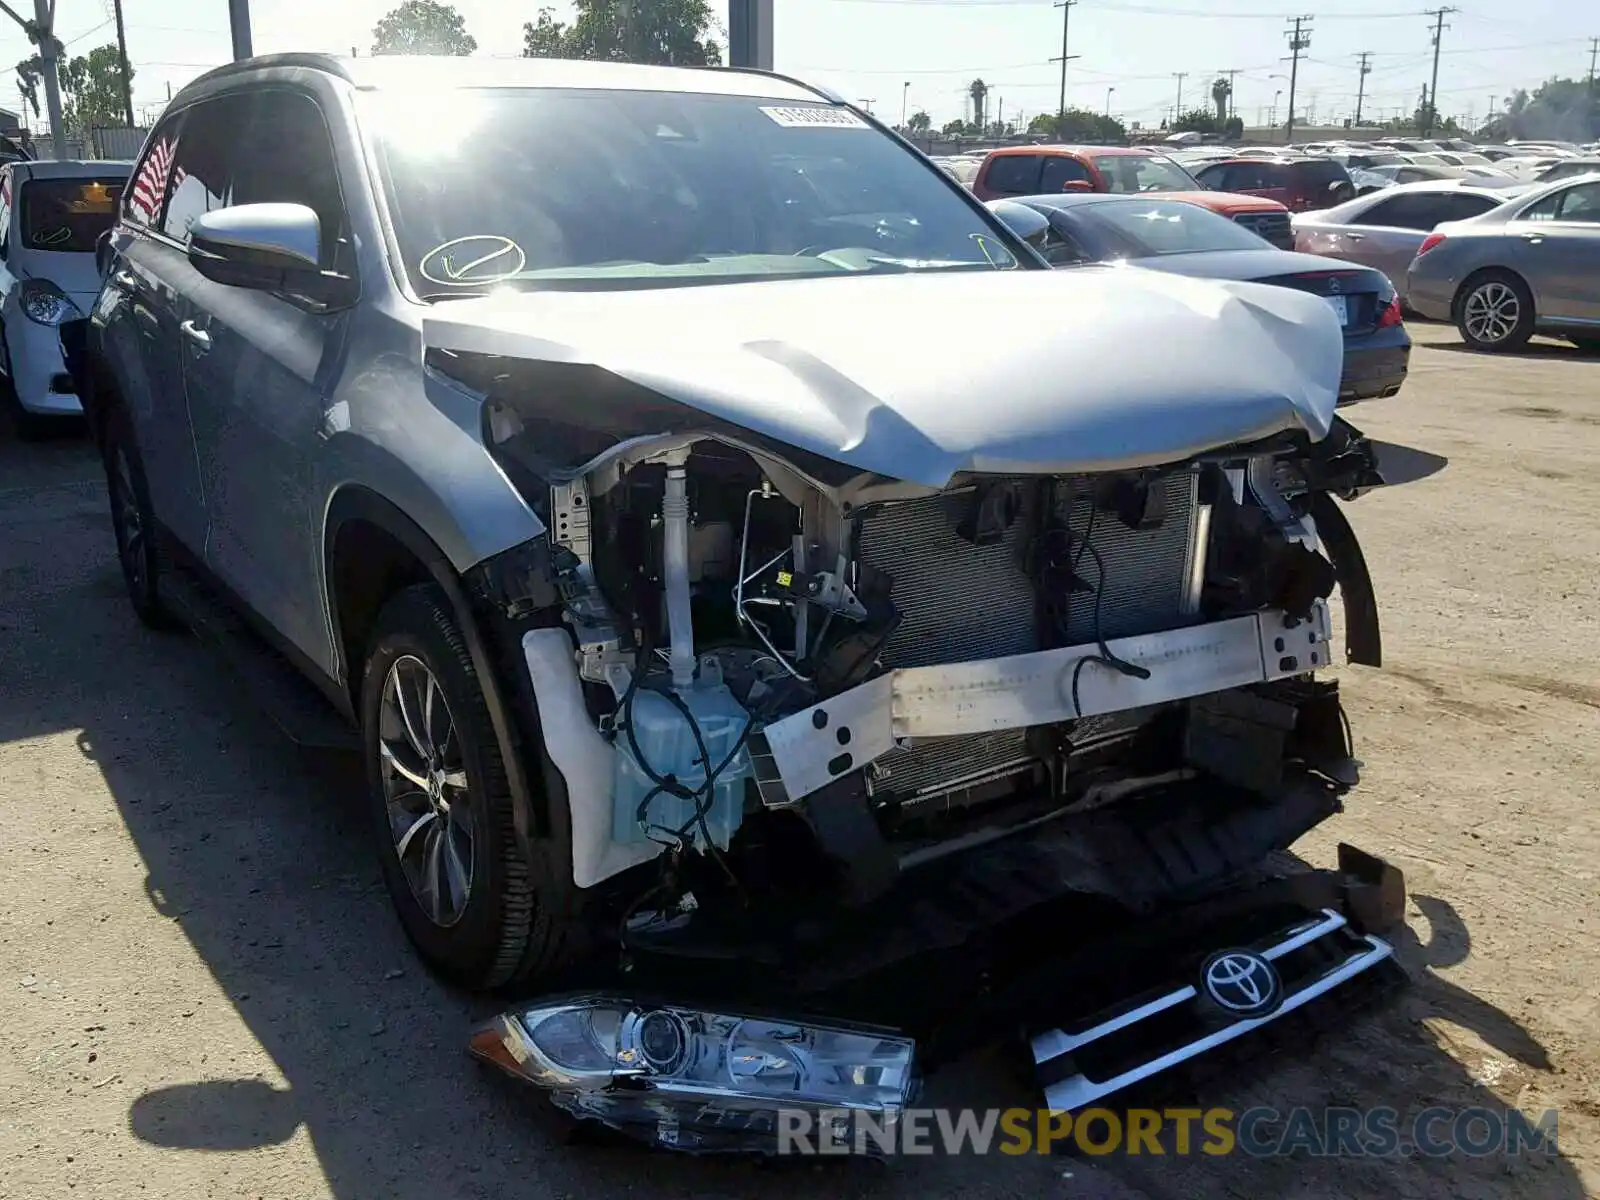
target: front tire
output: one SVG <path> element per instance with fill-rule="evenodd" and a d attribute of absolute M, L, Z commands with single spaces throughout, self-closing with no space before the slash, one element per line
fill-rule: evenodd
<path fill-rule="evenodd" d="M 107 419 L 102 447 L 117 554 L 129 599 L 140 621 L 151 629 L 163 630 L 173 628 L 175 621 L 159 595 L 163 561 L 160 549 L 160 533 L 152 512 L 144 468 L 125 416 L 114 408 Z"/>
<path fill-rule="evenodd" d="M 474 665 L 442 591 L 433 585 L 416 585 L 393 595 L 380 613 L 365 666 L 360 711 L 371 811 L 384 877 L 403 927 L 425 961 L 442 976 L 469 989 L 491 989 L 553 969 L 559 961 L 572 904 L 570 869 L 564 877 L 540 864 L 561 855 L 525 854 L 515 829 L 513 802 L 502 757 Z"/>
<path fill-rule="evenodd" d="M 1532 294 L 1522 279 L 1509 271 L 1490 270 L 1473 277 L 1463 286 L 1456 308 L 1456 323 L 1463 340 L 1474 349 L 1491 352 L 1503 352 L 1521 349 L 1532 336 L 1534 327 L 1534 308 Z"/>

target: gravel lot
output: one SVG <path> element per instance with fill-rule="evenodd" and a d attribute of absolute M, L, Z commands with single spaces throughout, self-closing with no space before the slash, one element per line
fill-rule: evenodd
<path fill-rule="evenodd" d="M 1406 391 L 1353 414 L 1366 432 L 1450 456 L 1443 475 L 1351 506 L 1379 589 L 1389 666 L 1346 673 L 1346 696 L 1367 776 L 1350 807 L 1298 849 L 1324 864 L 1341 838 L 1396 860 L 1414 896 L 1402 954 L 1415 986 L 1305 1055 L 1282 1052 L 1246 1082 L 1221 1080 L 1209 1100 L 1228 1106 L 1514 1104 L 1561 1109 L 1559 1158 L 1380 1161 L 990 1157 L 783 1170 L 561 1144 L 524 1096 L 466 1061 L 462 1034 L 485 1005 L 442 989 L 418 969 L 392 916 L 359 828 L 347 764 L 308 761 L 280 739 L 195 643 L 141 629 L 121 594 L 97 462 L 82 441 L 23 446 L 0 436 L 0 804 L 7 819 L 6 882 L 0 900 L 0 1196 L 367 1198 L 378 1200 L 624 1195 L 1245 1197 L 1298 1196 L 1582 1197 L 1600 1192 L 1600 569 L 1600 363 L 1553 342 L 1504 359 L 1464 353 L 1454 331 L 1422 326 Z M 1033 1104 L 996 1064 L 975 1060 L 934 1078 L 932 1103 Z"/>

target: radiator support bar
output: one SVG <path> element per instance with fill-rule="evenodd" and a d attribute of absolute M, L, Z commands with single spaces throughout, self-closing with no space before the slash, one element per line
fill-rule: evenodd
<path fill-rule="evenodd" d="M 1147 680 L 1123 674 L 1093 662 L 1079 669 L 1080 660 L 1100 656 L 1094 643 L 999 658 L 894 670 L 767 726 L 751 740 L 764 800 L 769 806 L 793 803 L 916 738 L 970 735 L 1048 724 L 1126 710 L 1303 674 L 1329 665 L 1331 629 L 1327 604 L 1319 599 L 1306 619 L 1271 610 L 1196 626 L 1111 640 L 1108 646 L 1119 659 L 1147 668 Z M 1079 676 L 1075 701 L 1073 673 Z"/>

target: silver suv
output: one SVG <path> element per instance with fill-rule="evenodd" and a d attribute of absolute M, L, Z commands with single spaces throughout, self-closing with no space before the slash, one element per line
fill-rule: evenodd
<path fill-rule="evenodd" d="M 861 111 L 773 74 L 549 61 L 333 59 L 293 54 L 213 70 L 181 92 L 147 142 L 113 235 L 89 336 L 87 406 L 106 460 L 118 549 L 134 607 L 149 624 L 181 619 L 239 653 L 257 633 L 359 733 L 383 870 L 406 929 L 430 964 L 471 987 L 547 978 L 581 946 L 852 970 L 975 935 L 1063 892 L 1089 893 L 1132 913 L 1222 886 L 1332 813 L 1355 778 L 1335 685 L 1312 677 L 1332 656 L 1326 596 L 1343 585 L 1351 657 L 1375 663 L 1378 632 L 1364 565 L 1330 493 L 1349 498 L 1378 483 L 1372 446 L 1334 414 L 1344 346 L 1323 299 L 1289 289 L 1106 267 L 1056 273 L 957 183 Z M 1283 987 L 1324 990 L 1387 955 L 1380 942 L 1333 940 L 1322 973 Z M 1255 930 L 1254 939 L 1333 937 L 1337 922 Z"/>

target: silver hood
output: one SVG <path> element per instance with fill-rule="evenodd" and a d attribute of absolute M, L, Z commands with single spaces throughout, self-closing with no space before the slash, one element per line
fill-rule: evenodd
<path fill-rule="evenodd" d="M 1342 330 L 1322 299 L 1290 289 L 1248 283 L 1207 281 L 1128 268 L 1093 267 L 1064 271 L 952 272 L 596 292 L 535 292 L 449 302 L 430 309 L 422 322 L 425 347 L 536 360 L 592 364 L 714 417 L 865 471 L 938 489 L 960 472 L 1060 474 L 1125 469 L 1174 461 L 1219 446 L 1298 429 L 1322 439 L 1334 416 L 1343 355 Z"/>

